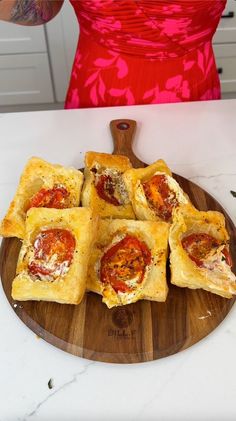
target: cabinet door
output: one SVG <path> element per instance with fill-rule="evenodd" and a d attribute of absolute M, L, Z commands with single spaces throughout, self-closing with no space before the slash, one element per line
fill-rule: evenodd
<path fill-rule="evenodd" d="M 0 54 L 8 54 L 38 52 L 46 52 L 47 48 L 46 47 L 45 34 L 43 26 L 37 26 L 33 27 L 25 26 L 18 25 L 1 21 L 0 26 Z"/>
<path fill-rule="evenodd" d="M 65 98 L 70 78 L 71 70 L 78 40 L 79 30 L 79 26 L 73 8 L 69 2 L 65 1 L 59 14 L 51 21 L 46 25 L 46 29 L 48 40 L 48 44 L 55 91 L 56 99 L 59 102 L 63 102 Z"/>
<path fill-rule="evenodd" d="M 236 4 L 235 0 L 228 0 L 227 3 L 225 10 L 223 12 L 220 22 L 219 26 L 213 39 L 214 43 L 225 43 L 236 42 Z"/>
<path fill-rule="evenodd" d="M 221 87 L 223 93 L 236 92 L 236 44 L 219 44 L 214 46 L 214 51 L 216 59 L 218 71 L 220 77 Z"/>
<path fill-rule="evenodd" d="M 0 55 L 0 105 L 26 104 L 45 103 L 54 102 L 48 61 L 48 57 L 46 53 L 38 53 L 36 54 L 26 54 L 4 55 Z"/>

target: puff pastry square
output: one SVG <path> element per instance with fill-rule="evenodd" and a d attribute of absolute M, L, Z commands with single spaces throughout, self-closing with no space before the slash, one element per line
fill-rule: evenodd
<path fill-rule="evenodd" d="M 188 197 L 182 190 L 176 180 L 172 177 L 172 173 L 164 161 L 160 159 L 145 168 L 134 169 L 130 169 L 126 171 L 123 177 L 137 219 L 142 220 L 160 221 L 171 222 L 172 214 L 172 208 L 171 204 L 173 203 L 173 206 L 178 206 L 183 203 L 191 203 Z M 166 188 L 168 186 L 167 194 L 164 198 Z M 158 186 L 154 183 L 163 183 Z"/>
<path fill-rule="evenodd" d="M 90 207 L 99 215 L 104 218 L 106 217 L 130 219 L 135 219 L 135 215 L 123 180 L 123 173 L 128 169 L 132 167 L 130 161 L 126 156 L 106 154 L 107 153 L 87 152 L 85 158 L 85 180 L 82 192 L 82 205 Z"/>
<path fill-rule="evenodd" d="M 98 231 L 90 259 L 88 273 L 87 290 L 103 295 L 103 302 L 110 308 L 116 306 L 132 303 L 142 299 L 164 302 L 166 300 L 168 289 L 166 278 L 166 267 L 168 240 L 169 224 L 161 222 L 123 220 L 108 220 L 104 219 L 99 221 Z M 141 279 L 137 276 L 144 267 Z M 124 289 L 124 283 L 129 286 L 129 290 Z"/>
<path fill-rule="evenodd" d="M 170 256 L 171 272 L 171 283 L 181 287 L 186 287 L 194 289 L 201 288 L 226 298 L 231 298 L 236 292 L 236 278 L 231 270 L 231 266 L 228 241 L 229 241 L 229 236 L 225 227 L 225 220 L 224 215 L 216 211 L 209 211 L 205 212 L 183 207 L 174 211 L 173 223 L 170 229 L 169 241 L 171 252 Z"/>
<path fill-rule="evenodd" d="M 56 209 L 40 208 L 33 208 L 28 211 L 26 221 L 26 235 L 19 255 L 17 267 L 17 274 L 13 282 L 12 289 L 12 297 L 16 300 L 34 300 L 55 301 L 60 303 L 73 304 L 79 304 L 83 297 L 86 287 L 86 280 L 88 263 L 90 252 L 96 229 L 97 219 L 89 208 Z M 58 265 L 58 256 L 63 256 Z M 52 240 L 55 238 L 55 231 L 57 236 L 55 241 Z M 45 239 L 50 240 L 46 244 Z"/>
<path fill-rule="evenodd" d="M 42 159 L 33 156 L 26 165 L 21 176 L 17 190 L 13 200 L 11 203 L 6 215 L 0 225 L 0 234 L 4 237 L 17 237 L 23 239 L 25 232 L 25 220 L 27 211 L 31 205 L 38 207 L 54 207 L 53 202 L 49 203 L 49 199 L 54 195 L 53 200 L 57 200 L 59 204 L 57 207 L 68 208 L 79 206 L 81 192 L 83 181 L 83 174 L 79 171 L 73 168 L 66 168 L 60 165 L 54 165 L 49 163 Z M 45 191 L 48 199 L 48 204 L 42 204 L 45 196 Z M 35 198 L 39 204 L 36 206 Z"/>

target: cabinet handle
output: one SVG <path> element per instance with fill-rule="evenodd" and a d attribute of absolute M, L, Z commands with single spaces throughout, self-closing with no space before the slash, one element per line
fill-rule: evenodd
<path fill-rule="evenodd" d="M 234 16 L 234 11 L 230 11 L 226 14 L 221 16 L 221 18 L 233 18 Z"/>
<path fill-rule="evenodd" d="M 217 70 L 218 74 L 222 74 L 223 72 L 223 68 L 221 67 L 219 68 L 217 68 Z"/>

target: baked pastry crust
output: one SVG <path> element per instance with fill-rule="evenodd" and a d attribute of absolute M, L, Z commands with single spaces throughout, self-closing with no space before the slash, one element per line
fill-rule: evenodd
<path fill-rule="evenodd" d="M 136 217 L 140 220 L 160 221 L 162 220 L 157 214 L 150 206 L 145 195 L 142 183 L 147 181 L 153 177 L 156 174 L 160 173 L 172 177 L 171 171 L 166 164 L 164 160 L 160 159 L 152 164 L 144 168 L 134 169 L 130 169 L 125 172 L 123 178 L 128 191 L 130 200 L 131 200 Z M 176 188 L 180 191 L 181 199 L 185 203 L 191 203 L 186 193 L 185 194 L 176 181 L 172 178 L 171 180 L 174 184 Z"/>
<path fill-rule="evenodd" d="M 103 302 L 110 308 L 116 306 L 127 304 L 143 299 L 162 302 L 166 300 L 168 289 L 166 278 L 166 266 L 169 228 L 169 224 L 162 222 L 141 221 L 127 220 L 104 220 L 99 221 L 97 237 L 92 252 L 89 264 L 87 284 L 87 290 L 103 295 Z M 151 252 L 151 263 L 146 272 L 143 281 L 137 289 L 135 293 L 117 294 L 111 285 L 105 286 L 100 280 L 100 272 L 99 274 L 100 261 L 105 251 L 112 245 L 112 240 L 118 241 L 122 239 L 126 234 L 135 236 L 141 241 L 145 243 Z"/>
<path fill-rule="evenodd" d="M 173 223 L 170 228 L 169 241 L 171 251 L 170 255 L 171 277 L 171 283 L 181 287 L 187 287 L 192 289 L 201 288 L 226 298 L 231 298 L 233 294 L 236 294 L 236 278 L 230 269 L 226 262 L 222 262 L 223 271 L 216 269 L 212 270 L 203 267 L 199 267 L 189 256 L 182 246 L 181 239 L 189 234 L 202 233 L 208 234 L 217 239 L 220 243 L 227 244 L 229 240 L 229 236 L 225 226 L 225 218 L 220 212 L 214 211 L 199 211 L 193 208 L 183 207 L 174 211 Z"/>
<path fill-rule="evenodd" d="M 132 166 L 129 160 L 126 156 L 118 155 L 114 155 L 103 153 L 91 152 L 87 152 L 85 156 L 85 171 L 84 169 L 85 180 L 82 192 L 82 205 L 84 206 L 91 207 L 97 214 L 103 218 L 109 217 L 116 218 L 135 219 L 135 215 L 124 184 L 122 175 L 127 169 L 132 168 Z M 97 169 L 99 173 L 105 171 L 116 174 L 120 174 L 119 179 L 122 184 L 122 189 L 123 195 L 120 196 L 124 203 L 120 205 L 115 205 L 101 198 L 98 194 L 95 184 L 96 175 L 91 169 Z"/>
<path fill-rule="evenodd" d="M 79 206 L 81 192 L 83 181 L 83 174 L 79 171 L 73 168 L 66 168 L 61 165 L 54 165 L 49 163 L 42 159 L 33 156 L 27 163 L 22 173 L 18 187 L 14 197 L 5 216 L 0 225 L 0 234 L 4 237 L 17 237 L 23 239 L 25 234 L 25 222 L 27 206 L 29 204 L 29 200 L 42 188 L 50 189 L 57 185 L 63 185 L 69 193 L 68 203 L 68 207 L 75 207 Z"/>
<path fill-rule="evenodd" d="M 12 295 L 13 299 L 22 301 L 25 300 L 34 300 L 55 301 L 60 303 L 75 304 L 79 304 L 83 297 L 86 287 L 86 281 L 88 262 L 91 248 L 95 235 L 97 223 L 97 217 L 94 217 L 91 210 L 87 208 L 55 209 L 40 208 L 33 208 L 28 211 L 26 221 L 26 233 L 18 260 L 16 275 L 12 287 Z M 63 275 L 59 275 L 53 282 L 38 279 L 34 280 L 28 269 L 29 260 L 33 252 L 33 246 L 35 238 L 40 231 L 55 228 L 70 230 L 75 239 L 75 248 L 72 261 L 69 267 L 68 272 Z"/>

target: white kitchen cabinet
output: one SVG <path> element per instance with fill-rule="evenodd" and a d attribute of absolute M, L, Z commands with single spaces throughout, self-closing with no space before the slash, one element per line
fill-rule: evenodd
<path fill-rule="evenodd" d="M 236 92 L 236 42 L 231 44 L 220 44 L 214 45 L 214 50 L 217 64 L 218 68 L 218 72 L 220 77 L 222 92 L 227 93 Z"/>
<path fill-rule="evenodd" d="M 226 7 L 222 15 L 219 26 L 214 37 L 214 43 L 231 43 L 235 42 L 236 44 L 236 4 L 235 0 L 228 0 L 226 6 Z"/>
<path fill-rule="evenodd" d="M 46 26 L 46 30 L 47 34 L 49 51 L 52 69 L 56 100 L 59 102 L 64 102 L 67 90 L 69 84 L 70 76 L 79 35 L 79 28 L 76 16 L 72 7 L 68 0 L 65 0 L 62 8 L 59 14 L 51 21 Z"/>
<path fill-rule="evenodd" d="M 11 54 L 28 53 L 43 52 L 47 52 L 47 47 L 45 38 L 44 27 L 40 26 L 31 27 L 18 25 L 1 21 L 0 24 L 0 54 Z"/>
<path fill-rule="evenodd" d="M 33 53 L 31 54 L 18 54 L 0 55 L 0 106 L 22 104 L 49 103 L 54 101 L 48 61 L 48 57 L 46 53 Z"/>
<path fill-rule="evenodd" d="M 47 48 L 47 44 L 45 34 L 45 28 L 42 26 L 30 27 L 17 25 L 0 21 L 0 106 L 4 106 L 20 104 L 54 103 L 54 99 L 53 88 Z"/>
<path fill-rule="evenodd" d="M 223 94 L 227 97 L 227 95 L 236 92 L 236 4 L 235 0 L 228 0 L 226 7 L 222 15 L 219 26 L 214 37 L 213 41 L 213 45 L 217 66 L 221 84 L 221 89 Z"/>

